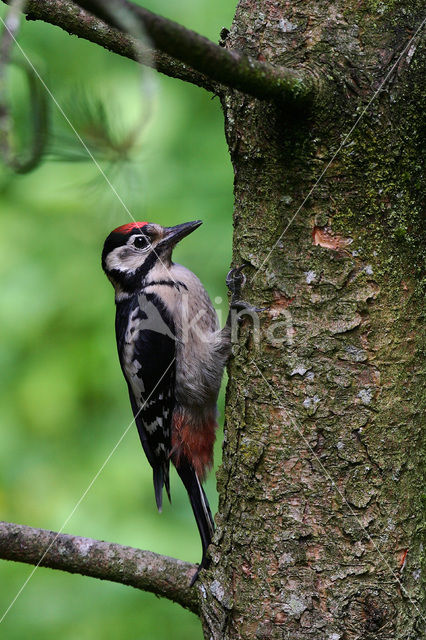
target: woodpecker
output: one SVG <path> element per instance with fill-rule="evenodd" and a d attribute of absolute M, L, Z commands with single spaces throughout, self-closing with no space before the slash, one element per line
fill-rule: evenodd
<path fill-rule="evenodd" d="M 231 350 L 230 316 L 222 331 L 210 298 L 198 277 L 185 267 L 172 261 L 172 251 L 176 244 L 200 226 L 202 221 L 192 221 L 172 227 L 163 227 L 158 224 L 138 222 L 123 225 L 112 231 L 105 241 L 102 256 L 102 267 L 115 289 L 116 317 L 115 327 L 119 360 L 128 388 L 131 405 L 142 446 L 153 471 L 153 482 L 157 507 L 161 512 L 164 486 L 170 501 L 169 464 L 173 463 L 187 491 L 200 534 L 202 546 L 202 559 L 198 571 L 208 566 L 206 553 L 214 532 L 214 522 L 202 483 L 212 465 L 217 413 L 216 404 L 224 368 Z M 240 309 L 247 306 L 237 300 L 242 280 L 241 268 L 230 270 L 226 283 L 233 293 L 233 307 Z"/>

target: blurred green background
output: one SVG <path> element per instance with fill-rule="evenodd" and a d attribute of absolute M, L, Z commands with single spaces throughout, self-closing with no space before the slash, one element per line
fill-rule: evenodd
<path fill-rule="evenodd" d="M 227 306 L 224 282 L 231 256 L 232 171 L 226 147 L 219 101 L 200 89 L 160 75 L 143 73 L 155 82 L 151 116 L 140 137 L 140 148 L 132 153 L 131 161 L 114 167 L 101 163 L 125 206 L 119 200 L 92 161 L 67 162 L 49 159 L 27 176 L 15 176 L 2 167 L 0 175 L 1 218 L 0 269 L 2 300 L 0 307 L 0 434 L 0 519 L 58 531 L 132 419 L 126 388 L 119 367 L 115 348 L 113 290 L 99 267 L 102 242 L 111 229 L 130 220 L 126 206 L 136 220 L 149 220 L 169 225 L 200 218 L 205 224 L 177 248 L 175 258 L 196 272 L 206 285 L 213 300 L 219 296 L 225 301 L 218 306 L 224 318 Z M 199 619 L 174 604 L 126 587 L 45 569 L 38 569 L 0 626 L 0 636 L 12 640 L 25 638 L 75 640 L 126 638 L 143 640 L 202 639 Z M 139 443 L 136 428 L 132 427 L 64 529 L 68 533 L 131 545 L 195 562 L 201 558 L 199 538 L 187 498 L 174 471 L 172 478 L 173 506 L 166 505 L 161 516 L 156 512 L 150 470 Z M 59 28 L 36 22 L 23 25 L 19 41 L 73 124 L 78 124 L 78 95 L 103 95 L 117 130 L 130 131 L 141 108 L 141 76 L 136 64 L 62 32 Z M 222 27 L 231 25 L 234 3 L 202 0 L 154 0 L 140 4 L 182 23 L 217 41 Z M 0 562 L 0 618 L 32 570 L 28 565 Z M 55 155 L 82 154 L 62 115 L 51 101 L 51 120 L 55 135 L 52 143 Z M 24 130 L 29 107 L 23 78 L 12 72 L 13 101 L 18 127 Z M 206 486 L 213 511 L 218 503 L 213 472 Z M 217 434 L 216 465 L 220 462 L 221 433 Z"/>

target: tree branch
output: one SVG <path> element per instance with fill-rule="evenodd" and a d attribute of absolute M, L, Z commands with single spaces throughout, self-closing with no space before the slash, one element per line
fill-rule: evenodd
<path fill-rule="evenodd" d="M 0 558 L 56 569 L 128 585 L 144 591 L 150 592 L 176 602 L 195 613 L 199 613 L 197 586 L 189 588 L 190 580 L 196 569 L 195 565 L 165 556 L 117 544 L 64 534 L 58 534 L 51 531 L 0 521 Z"/>
<path fill-rule="evenodd" d="M 91 0 L 72 2 L 68 0 L 28 0 L 25 11 L 29 20 L 41 20 L 59 26 L 68 32 L 98 44 L 114 52 L 154 67 L 164 74 L 190 82 L 213 92 L 217 92 L 221 85 L 238 90 L 262 99 L 270 99 L 284 103 L 299 104 L 310 101 L 320 87 L 315 75 L 306 70 L 297 71 L 259 61 L 239 51 L 225 49 L 193 31 L 130 2 L 123 1 L 133 17 L 141 25 L 156 47 L 155 51 L 146 50 L 146 58 L 134 48 L 134 40 L 126 34 L 121 33 L 123 27 L 117 24 L 105 8 L 111 5 L 109 0 L 98 2 Z M 94 17 L 82 9 L 91 10 L 100 20 Z M 8 0 L 1 0 L 7 4 Z"/>
<path fill-rule="evenodd" d="M 239 51 L 225 49 L 197 33 L 177 23 L 149 11 L 127 0 L 74 0 L 77 4 L 116 28 L 123 30 L 122 22 L 114 17 L 118 6 L 126 7 L 127 11 L 146 32 L 153 42 L 156 48 L 189 65 L 195 70 L 228 87 L 239 90 L 262 99 L 274 99 L 283 102 L 302 102 L 311 98 L 314 88 L 314 77 L 291 69 L 274 66 L 266 62 L 261 62 Z"/>
<path fill-rule="evenodd" d="M 151 66 L 161 73 L 194 84 L 212 92 L 216 90 L 215 84 L 207 77 L 166 54 L 160 51 L 156 51 L 146 48 L 145 54 L 135 47 L 134 39 L 120 32 L 116 29 L 109 26 L 104 22 L 85 11 L 69 0 L 27 0 L 24 10 L 28 21 L 40 20 L 59 27 L 68 33 L 92 42 L 116 54 L 141 62 L 147 66 Z M 11 0 L 2 0 L 6 5 Z"/>

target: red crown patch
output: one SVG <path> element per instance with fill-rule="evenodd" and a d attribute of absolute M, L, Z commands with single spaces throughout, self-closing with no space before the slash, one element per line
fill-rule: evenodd
<path fill-rule="evenodd" d="M 125 234 L 129 233 L 136 228 L 141 228 L 149 223 L 145 222 L 133 222 L 118 227 L 112 231 L 112 233 L 116 233 Z"/>

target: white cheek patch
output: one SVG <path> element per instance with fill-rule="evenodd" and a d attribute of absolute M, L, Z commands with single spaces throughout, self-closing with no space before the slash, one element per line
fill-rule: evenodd
<path fill-rule="evenodd" d="M 143 254 L 139 252 L 133 251 L 128 247 L 118 247 L 109 253 L 106 259 L 106 266 L 108 271 L 117 270 L 121 272 L 133 272 L 144 264 L 145 261 L 149 252 Z"/>

